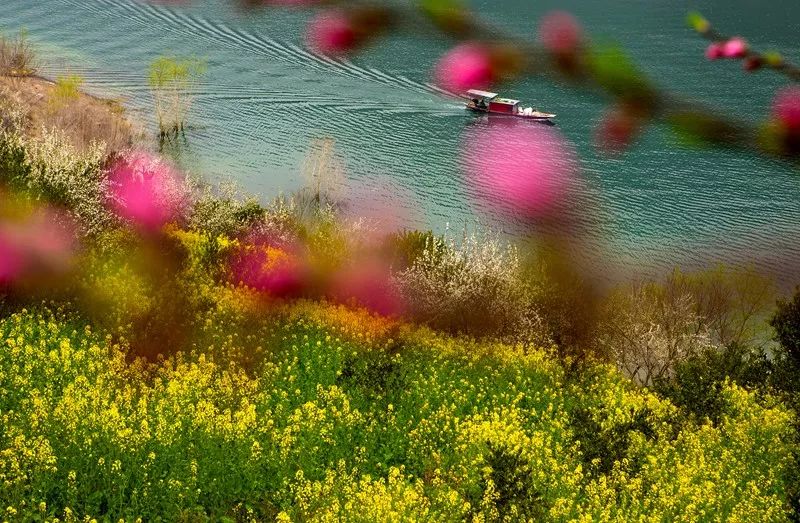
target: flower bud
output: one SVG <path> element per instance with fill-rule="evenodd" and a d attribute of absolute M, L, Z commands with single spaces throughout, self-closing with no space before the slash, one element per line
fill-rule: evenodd
<path fill-rule="evenodd" d="M 582 28 L 576 19 L 569 13 L 562 11 L 553 11 L 544 16 L 540 22 L 538 35 L 540 43 L 551 53 L 563 55 L 576 52 L 581 43 L 583 36 Z"/>
<path fill-rule="evenodd" d="M 727 58 L 742 58 L 746 56 L 748 49 L 748 45 L 746 41 L 740 37 L 733 37 L 723 44 L 723 56 Z"/>

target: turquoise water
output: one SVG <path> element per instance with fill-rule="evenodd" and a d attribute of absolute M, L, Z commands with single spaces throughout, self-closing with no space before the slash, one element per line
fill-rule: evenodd
<path fill-rule="evenodd" d="M 459 229 L 477 218 L 497 228 L 496 204 L 475 205 L 460 172 L 460 136 L 469 125 L 486 125 L 430 85 L 430 66 L 448 44 L 426 33 L 398 35 L 348 60 L 325 59 L 305 51 L 301 37 L 308 12 L 275 10 L 244 13 L 223 0 L 198 0 L 189 8 L 154 6 L 130 0 L 1 0 L 0 27 L 8 33 L 24 25 L 45 56 L 45 75 L 76 73 L 86 78 L 88 89 L 102 95 L 123 97 L 132 114 L 152 124 L 151 102 L 146 79 L 148 64 L 158 55 L 168 53 L 203 56 L 210 66 L 196 97 L 187 149 L 181 157 L 188 168 L 212 181 L 231 179 L 264 198 L 299 187 L 304 159 L 314 139 L 331 137 L 359 205 L 367 212 L 385 205 L 397 208 L 410 226 Z M 665 270 L 677 264 L 692 267 L 719 263 L 750 264 L 774 273 L 785 283 L 800 281 L 800 171 L 742 152 L 676 148 L 667 129 L 651 126 L 629 154 L 611 159 L 596 155 L 591 144 L 593 129 L 605 105 L 602 99 L 539 79 L 530 79 L 505 86 L 501 92 L 557 114 L 558 129 L 573 143 L 580 156 L 586 195 L 572 207 L 577 217 L 593 208 L 592 216 L 584 216 L 594 231 L 590 255 L 612 271 Z M 574 1 L 486 0 L 471 2 L 501 26 L 520 35 L 534 35 L 537 17 L 555 7 L 571 10 L 597 38 L 618 39 L 660 85 L 755 121 L 768 112 L 772 95 L 784 80 L 768 71 L 746 76 L 735 62 L 705 62 L 703 42 L 684 27 L 684 16 L 689 7 L 699 8 L 724 31 L 744 34 L 758 48 L 776 48 L 800 62 L 800 4 L 793 0 L 756 3 L 745 0 L 668 1 L 614 0 Z"/>

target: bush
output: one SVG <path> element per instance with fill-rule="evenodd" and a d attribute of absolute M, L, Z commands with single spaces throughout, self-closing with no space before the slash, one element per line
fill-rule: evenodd
<path fill-rule="evenodd" d="M 222 185 L 219 192 L 215 192 L 209 187 L 204 187 L 194 203 L 191 211 L 188 225 L 191 230 L 204 232 L 213 237 L 222 236 L 237 237 L 244 233 L 258 223 L 266 219 L 267 211 L 253 198 L 241 199 L 232 185 Z"/>
<path fill-rule="evenodd" d="M 701 423 L 708 418 L 716 426 L 726 412 L 726 405 L 722 392 L 726 382 L 732 382 L 747 389 L 766 391 L 769 387 L 774 366 L 764 351 L 735 344 L 731 344 L 722 348 L 710 347 L 678 363 L 673 376 L 654 380 L 654 390 L 683 409 L 695 420 Z"/>
<path fill-rule="evenodd" d="M 15 38 L 9 38 L 4 36 L 0 36 L 0 75 L 5 76 L 31 76 L 36 74 L 38 67 L 34 52 L 27 38 L 27 31 L 21 30 Z"/>
<path fill-rule="evenodd" d="M 66 76 L 60 76 L 56 78 L 55 85 L 50 97 L 50 103 L 53 109 L 58 109 L 78 98 L 80 93 L 80 89 L 84 81 L 82 77 L 75 75 L 70 75 Z"/>
<path fill-rule="evenodd" d="M 618 424 L 609 424 L 608 419 L 604 416 L 599 420 L 588 408 L 580 407 L 571 412 L 570 424 L 575 442 L 580 442 L 581 456 L 590 474 L 594 477 L 610 474 L 614 468 L 622 463 L 626 463 L 635 475 L 642 464 L 630 459 L 629 452 L 632 436 L 637 433 L 650 440 L 656 438 L 656 432 L 649 418 L 653 413 L 647 408 L 636 411 L 631 411 L 630 419 Z"/>
<path fill-rule="evenodd" d="M 6 86 L 0 85 L 0 133 L 4 134 L 9 133 L 14 134 L 22 132 L 26 124 L 27 124 L 25 110 L 18 94 Z"/>
<path fill-rule="evenodd" d="M 643 283 L 619 290 L 608 299 L 602 325 L 598 334 L 597 343 L 603 352 L 610 355 L 622 371 L 632 379 L 644 385 L 651 385 L 654 380 L 668 378 L 680 362 L 699 353 L 710 346 L 708 331 L 696 312 L 691 295 L 673 287 L 650 283 Z"/>
<path fill-rule="evenodd" d="M 107 177 L 103 167 L 106 157 L 103 144 L 97 144 L 87 151 L 79 152 L 71 144 L 68 137 L 63 132 L 55 130 L 43 130 L 40 137 L 28 139 L 18 139 L 15 161 L 22 159 L 22 164 L 17 166 L 12 183 L 52 203 L 65 206 L 70 212 L 87 235 L 97 234 L 109 228 L 114 222 L 113 215 L 106 209 Z"/>
<path fill-rule="evenodd" d="M 797 369 L 800 370 L 800 287 L 798 287 L 792 299 L 786 300 L 779 300 L 777 310 L 770 320 L 770 324 L 774 329 L 776 334 L 776 338 L 785 353 L 788 362 Z"/>
<path fill-rule="evenodd" d="M 332 139 L 315 140 L 311 146 L 304 162 L 302 171 L 304 180 L 303 186 L 295 192 L 292 198 L 296 213 L 303 220 L 313 220 L 321 213 L 338 213 L 343 207 L 343 194 L 345 179 L 344 168 L 340 159 L 336 154 L 334 148 L 334 143 Z"/>
<path fill-rule="evenodd" d="M 424 253 L 429 246 L 438 243 L 444 242 L 444 238 L 437 236 L 431 231 L 420 232 L 422 231 L 411 230 L 392 234 L 386 239 L 384 247 L 387 257 L 390 261 L 393 268 L 398 271 L 403 271 L 411 268 Z"/>
<path fill-rule="evenodd" d="M 25 177 L 29 171 L 26 161 L 26 155 L 25 144 L 21 136 L 18 132 L 5 129 L 0 131 L 0 184 L 15 185 L 20 186 L 24 184 Z"/>
<path fill-rule="evenodd" d="M 569 371 L 579 370 L 583 363 L 592 360 L 608 360 L 607 356 L 597 349 L 595 342 L 599 314 L 598 310 L 602 296 L 595 282 L 574 264 L 571 253 L 561 246 L 553 244 L 543 244 L 530 262 L 525 265 L 525 271 L 521 277 L 531 296 L 524 315 L 525 332 L 541 346 L 555 346 L 559 359 L 563 362 L 569 361 Z"/>
<path fill-rule="evenodd" d="M 691 296 L 695 313 L 701 320 L 713 343 L 722 346 L 734 344 L 743 346 L 748 345 L 761 346 L 770 339 L 764 323 L 773 308 L 777 290 L 773 281 L 769 278 L 758 273 L 752 268 L 736 269 L 720 266 L 715 269 L 686 274 L 676 270 L 668 277 L 664 285 L 668 288 Z"/>
<path fill-rule="evenodd" d="M 498 238 L 487 234 L 480 236 L 467 234 L 458 245 L 454 240 L 428 237 L 423 251 L 417 255 L 411 266 L 396 275 L 396 282 L 410 309 L 411 316 L 416 320 L 445 331 L 480 336 L 503 336 L 516 331 L 525 313 L 526 297 L 519 279 L 520 263 L 516 250 L 511 246 L 502 244 Z"/>
<path fill-rule="evenodd" d="M 715 270 L 688 274 L 676 270 L 662 282 L 646 281 L 622 287 L 613 292 L 605 304 L 602 321 L 596 342 L 600 351 L 610 356 L 624 372 L 640 383 L 650 385 L 656 380 L 668 379 L 680 363 L 703 353 L 712 347 L 763 347 L 770 337 L 763 322 L 771 306 L 775 290 L 773 282 L 751 270 L 736 270 L 719 267 Z"/>

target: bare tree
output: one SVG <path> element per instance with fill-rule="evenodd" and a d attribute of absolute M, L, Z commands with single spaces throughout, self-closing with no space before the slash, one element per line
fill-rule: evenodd
<path fill-rule="evenodd" d="M 654 283 L 634 284 L 627 292 L 623 290 L 616 292 L 608 301 L 597 339 L 601 351 L 613 358 L 618 367 L 634 380 L 643 385 L 651 385 L 655 379 L 669 377 L 677 363 L 697 353 L 711 345 L 708 329 L 696 311 L 696 304 L 692 295 L 674 286 L 659 285 Z"/>

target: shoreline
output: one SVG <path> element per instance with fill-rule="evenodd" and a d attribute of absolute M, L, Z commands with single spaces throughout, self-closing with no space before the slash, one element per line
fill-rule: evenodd
<path fill-rule="evenodd" d="M 21 116 L 22 132 L 29 136 L 37 136 L 43 128 L 50 129 L 55 128 L 64 132 L 76 148 L 83 149 L 89 146 L 93 142 L 104 142 L 109 151 L 120 150 L 134 145 L 142 141 L 146 134 L 144 125 L 131 118 L 126 108 L 119 100 L 88 93 L 78 84 L 74 92 L 58 93 L 58 81 L 37 73 L 25 76 L 0 76 L 0 102 L 10 103 L 20 110 Z"/>

